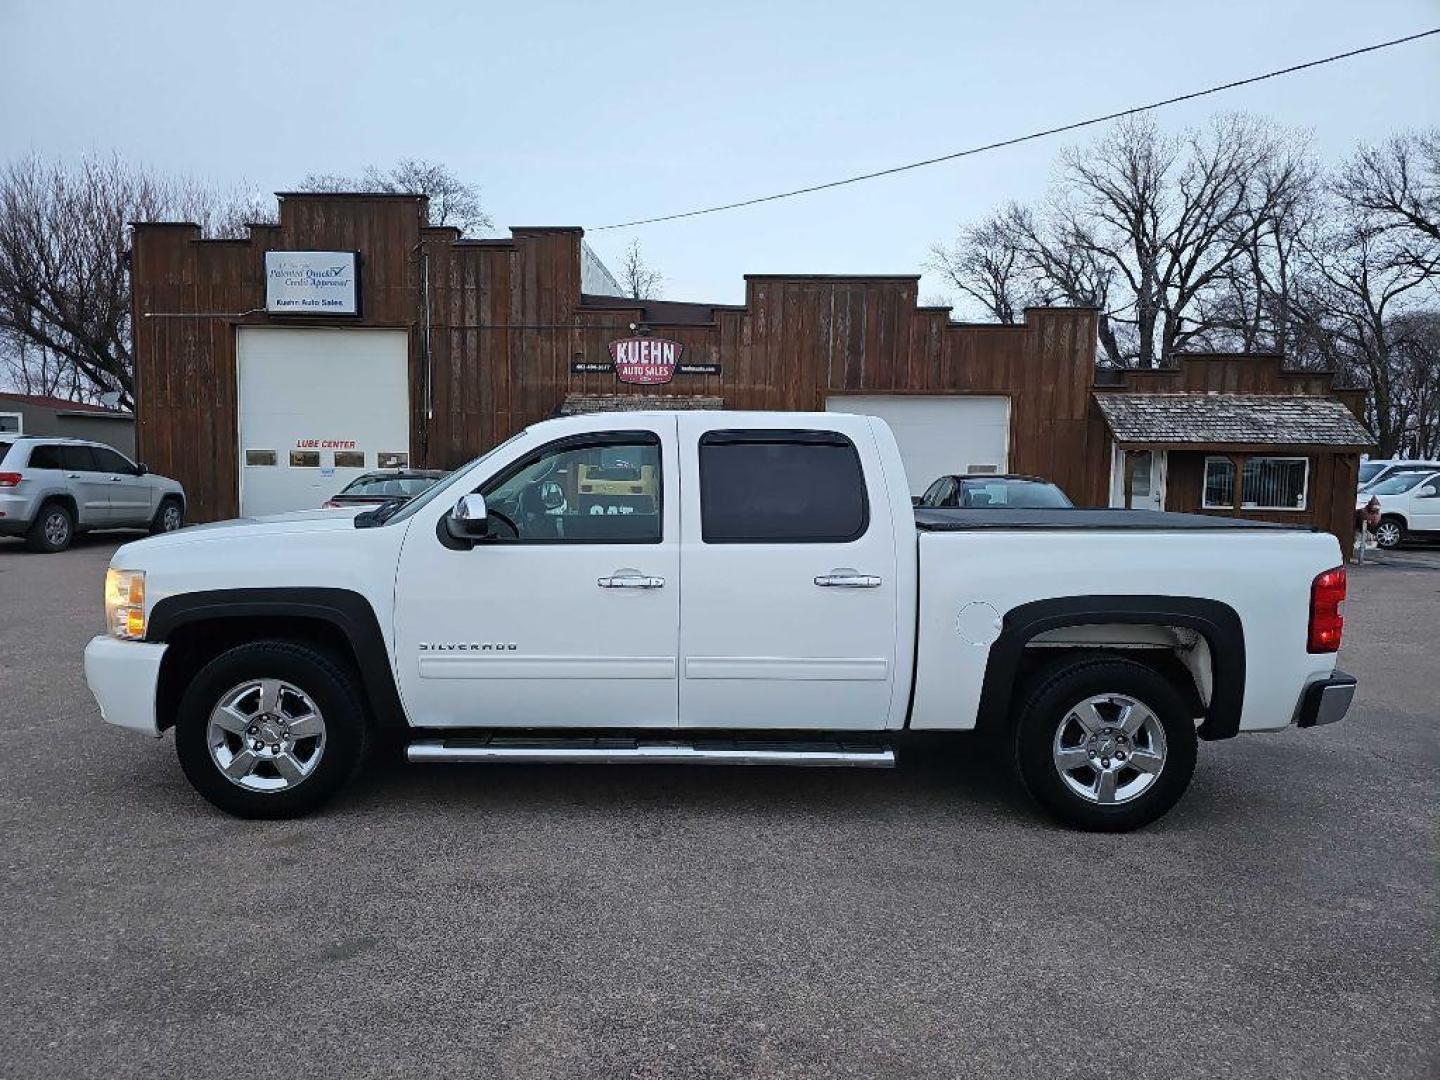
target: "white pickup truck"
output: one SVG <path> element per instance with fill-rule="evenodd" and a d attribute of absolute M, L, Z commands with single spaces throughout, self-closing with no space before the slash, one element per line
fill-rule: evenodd
<path fill-rule="evenodd" d="M 206 799 L 237 816 L 286 817 L 314 810 L 348 780 L 378 737 L 398 733 L 412 762 L 661 762 L 889 766 L 915 732 L 986 732 L 1009 739 L 1025 784 L 1043 806 L 1070 825 L 1111 831 L 1139 827 L 1167 811 L 1190 783 L 1199 741 L 1336 721 L 1349 709 L 1356 680 L 1335 670 L 1346 581 L 1337 540 L 1328 534 L 1197 516 L 1110 510 L 915 510 L 896 441 L 882 420 L 846 414 L 655 412 L 574 417 L 539 423 L 452 473 L 415 500 L 363 512 L 315 511 L 195 527 L 119 547 L 106 577 L 107 630 L 85 649 L 86 677 L 107 722 L 158 736 L 173 726 L 182 770 Z"/>

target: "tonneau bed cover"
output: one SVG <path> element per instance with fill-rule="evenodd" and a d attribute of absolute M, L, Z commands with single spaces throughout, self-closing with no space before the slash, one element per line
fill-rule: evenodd
<path fill-rule="evenodd" d="M 916 527 L 921 531 L 944 532 L 990 529 L 1125 530 L 1129 531 L 1260 530 L 1316 531 L 1315 526 L 1282 524 L 1230 517 L 1145 510 L 1064 508 L 1014 509 L 997 508 L 975 509 L 947 509 L 924 508 L 915 510 Z"/>

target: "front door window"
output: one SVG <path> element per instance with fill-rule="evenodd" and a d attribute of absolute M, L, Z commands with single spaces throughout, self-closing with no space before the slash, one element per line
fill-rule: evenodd
<path fill-rule="evenodd" d="M 574 445 L 572 440 L 562 447 L 540 452 L 481 489 L 489 508 L 515 529 L 516 537 L 501 537 L 527 543 L 661 543 L 661 457 L 659 440 L 628 441 L 600 441 L 593 445 Z"/>

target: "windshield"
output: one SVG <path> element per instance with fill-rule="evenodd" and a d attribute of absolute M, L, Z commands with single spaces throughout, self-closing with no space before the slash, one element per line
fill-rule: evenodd
<path fill-rule="evenodd" d="M 1359 477 L 1359 481 L 1361 485 L 1367 484 L 1377 476 L 1385 467 L 1384 463 L 1378 462 L 1367 462 L 1360 465 Z"/>
<path fill-rule="evenodd" d="M 1421 472 L 1401 473 L 1386 478 L 1367 490 L 1370 495 L 1387 495 L 1403 493 L 1408 491 L 1433 474 Z"/>
<path fill-rule="evenodd" d="M 377 509 L 357 516 L 356 527 L 365 527 L 390 524 L 406 520 L 431 502 L 448 488 L 450 484 L 436 482 L 421 494 L 407 502 L 386 503 Z M 471 469 L 524 435 L 527 429 L 523 429 L 510 438 L 449 473 L 442 479 L 448 480 Z"/>
<path fill-rule="evenodd" d="M 375 474 L 359 477 L 344 488 L 340 494 L 355 496 L 412 497 L 419 494 L 438 481 L 439 477 L 420 477 L 412 476 L 400 477 Z"/>
<path fill-rule="evenodd" d="M 1063 492 L 1054 484 L 1038 481 L 1007 479 L 965 480 L 961 481 L 958 507 L 965 508 L 1008 507 L 1015 508 L 1067 508 L 1073 505 Z"/>

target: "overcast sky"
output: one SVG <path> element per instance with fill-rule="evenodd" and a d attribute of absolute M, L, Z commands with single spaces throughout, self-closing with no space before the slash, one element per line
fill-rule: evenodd
<path fill-rule="evenodd" d="M 268 192 L 290 188 L 308 172 L 346 173 L 406 156 L 439 159 L 479 185 L 496 224 L 572 224 L 590 227 L 802 186 L 985 143 L 1440 25 L 1438 0 L 1209 0 L 1205 5 L 1145 2 L 965 3 L 727 1 L 713 4 L 476 3 L 296 2 L 163 3 L 0 0 L 0 158 L 33 151 L 70 158 L 110 150 L 153 167 Z M 589 232 L 590 243 L 613 268 L 633 235 L 664 274 L 669 298 L 738 302 L 745 272 L 919 273 L 929 245 L 1005 199 L 1039 196 L 1062 141 L 1056 139 L 762 207 L 628 230 Z M 1193 125 L 1218 110 L 1245 110 L 1310 131 L 1324 160 L 1396 130 L 1440 124 L 1440 36 L 1160 112 L 1165 127 Z M 922 296 L 942 290 L 927 277 Z"/>

